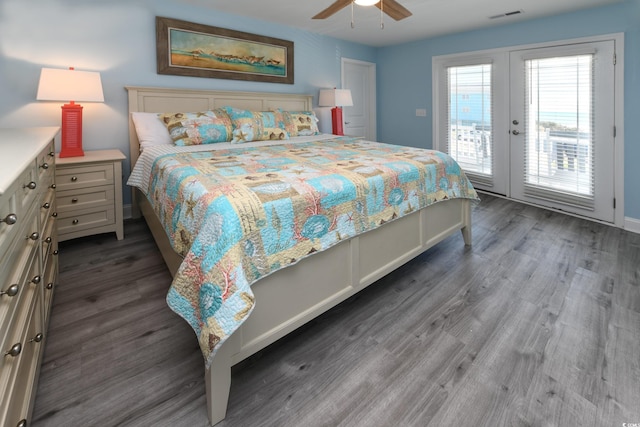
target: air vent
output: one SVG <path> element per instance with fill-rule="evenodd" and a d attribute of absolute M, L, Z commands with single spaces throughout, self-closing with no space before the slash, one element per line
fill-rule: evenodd
<path fill-rule="evenodd" d="M 517 10 L 515 11 L 507 12 L 505 13 L 492 16 L 489 17 L 489 19 L 496 19 L 501 18 L 508 17 L 524 13 L 523 10 Z"/>

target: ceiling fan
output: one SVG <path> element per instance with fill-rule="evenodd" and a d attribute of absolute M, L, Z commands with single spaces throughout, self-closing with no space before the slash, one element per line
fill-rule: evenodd
<path fill-rule="evenodd" d="M 412 15 L 413 14 L 395 0 L 381 0 L 377 1 L 373 0 L 371 1 L 363 2 L 367 5 L 374 5 L 393 19 L 399 21 Z M 316 15 L 311 18 L 313 19 L 326 19 L 339 11 L 353 3 L 353 0 L 336 0 L 334 3 Z M 359 1 L 355 1 L 358 5 Z"/>

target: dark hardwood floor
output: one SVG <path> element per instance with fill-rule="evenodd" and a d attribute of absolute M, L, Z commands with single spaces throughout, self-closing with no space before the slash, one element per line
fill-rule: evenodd
<path fill-rule="evenodd" d="M 219 426 L 430 426 L 434 427 L 555 426 L 623 427 L 624 423 L 640 423 L 640 235 L 482 194 L 482 202 L 474 208 L 474 247 L 465 249 L 461 235 L 453 236 L 334 309 L 233 368 L 228 417 Z M 207 426 L 202 357 L 190 326 L 166 307 L 165 296 L 171 280 L 144 221 L 126 221 L 124 241 L 117 242 L 113 233 L 60 243 L 60 277 L 55 296 L 32 426 Z"/>

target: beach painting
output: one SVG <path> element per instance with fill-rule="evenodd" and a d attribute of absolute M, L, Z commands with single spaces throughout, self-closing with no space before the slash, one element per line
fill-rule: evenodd
<path fill-rule="evenodd" d="M 167 18 L 156 17 L 156 24 L 158 74 L 168 74 L 255 81 L 275 82 L 293 84 L 293 42 L 279 39 Z"/>

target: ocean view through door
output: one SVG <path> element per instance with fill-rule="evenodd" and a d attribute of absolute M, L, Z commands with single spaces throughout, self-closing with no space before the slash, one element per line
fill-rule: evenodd
<path fill-rule="evenodd" d="M 526 202 L 545 206 L 608 222 L 615 221 L 615 70 L 615 40 L 607 40 L 524 49 L 510 49 L 434 59 L 434 147 L 450 154 L 460 164 L 477 188 Z"/>
<path fill-rule="evenodd" d="M 511 194 L 513 198 L 544 205 L 609 222 L 614 220 L 614 53 L 613 41 L 581 44 L 553 48 L 516 51 L 510 54 L 511 83 Z"/>

